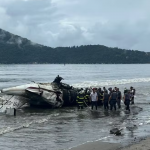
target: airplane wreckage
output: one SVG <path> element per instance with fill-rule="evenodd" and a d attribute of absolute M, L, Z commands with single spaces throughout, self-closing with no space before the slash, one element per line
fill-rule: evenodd
<path fill-rule="evenodd" d="M 72 106 L 76 104 L 76 99 L 77 93 L 79 89 L 73 87 L 67 84 L 61 82 L 61 81 L 63 78 L 58 75 L 52 83 L 33 83 L 19 86 L 8 88 L 2 89 L 0 92 L 0 112 L 5 112 L 7 108 L 17 109 L 21 108 L 24 104 L 28 103 L 31 107 L 34 106 L 43 107 L 47 107 L 58 108 L 64 106 Z"/>

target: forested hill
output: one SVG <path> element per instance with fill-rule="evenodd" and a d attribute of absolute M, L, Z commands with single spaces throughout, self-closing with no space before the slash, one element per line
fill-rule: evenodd
<path fill-rule="evenodd" d="M 27 39 L 21 37 L 10 33 L 0 29 L 0 64 L 19 64 L 40 63 L 52 63 L 81 64 L 85 63 L 90 64 L 96 63 L 101 64 L 101 63 L 108 64 L 120 64 L 141 63 L 150 63 L 150 53 L 134 50 L 128 50 L 116 48 L 112 48 L 100 45 L 91 45 L 67 47 L 61 47 L 53 48 L 32 43 L 32 42 Z"/>

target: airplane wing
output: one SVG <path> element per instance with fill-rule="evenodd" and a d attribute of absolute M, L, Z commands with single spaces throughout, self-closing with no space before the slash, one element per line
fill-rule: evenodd
<path fill-rule="evenodd" d="M 43 92 L 43 90 L 41 90 L 38 88 L 28 87 L 30 88 L 26 88 L 25 91 L 27 91 L 31 93 L 33 93 L 37 95 L 41 95 Z"/>

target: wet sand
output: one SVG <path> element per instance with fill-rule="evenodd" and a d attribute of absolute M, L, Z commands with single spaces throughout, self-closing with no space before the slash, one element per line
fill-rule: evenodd
<path fill-rule="evenodd" d="M 116 150 L 120 148 L 121 146 L 121 145 L 116 143 L 112 143 L 106 142 L 97 141 L 95 142 L 89 142 L 85 144 L 72 148 L 70 149 L 73 150 Z"/>
<path fill-rule="evenodd" d="M 89 142 L 85 144 L 78 146 L 74 148 L 71 148 L 71 150 L 150 150 L 150 138 L 148 138 L 132 145 L 126 147 L 122 147 L 122 145 L 115 143 L 103 142 L 99 141 L 93 142 Z"/>
<path fill-rule="evenodd" d="M 122 148 L 119 150 L 150 150 L 150 138 L 148 138 L 146 139 L 141 141 L 135 144 L 131 145 L 127 147 Z"/>

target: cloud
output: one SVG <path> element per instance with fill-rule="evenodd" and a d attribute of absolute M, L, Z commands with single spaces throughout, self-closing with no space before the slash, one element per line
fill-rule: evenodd
<path fill-rule="evenodd" d="M 45 45 L 53 47 L 62 46 L 66 46 L 94 44 L 106 45 L 107 46 L 124 48 L 129 49 L 135 49 L 145 51 L 149 51 L 150 43 L 149 45 L 150 31 L 150 12 L 149 8 L 150 2 L 149 0 L 111 0 L 93 0 L 95 1 L 87 0 L 6 0 L 0 2 L 0 28 L 29 39 L 34 42 Z"/>

